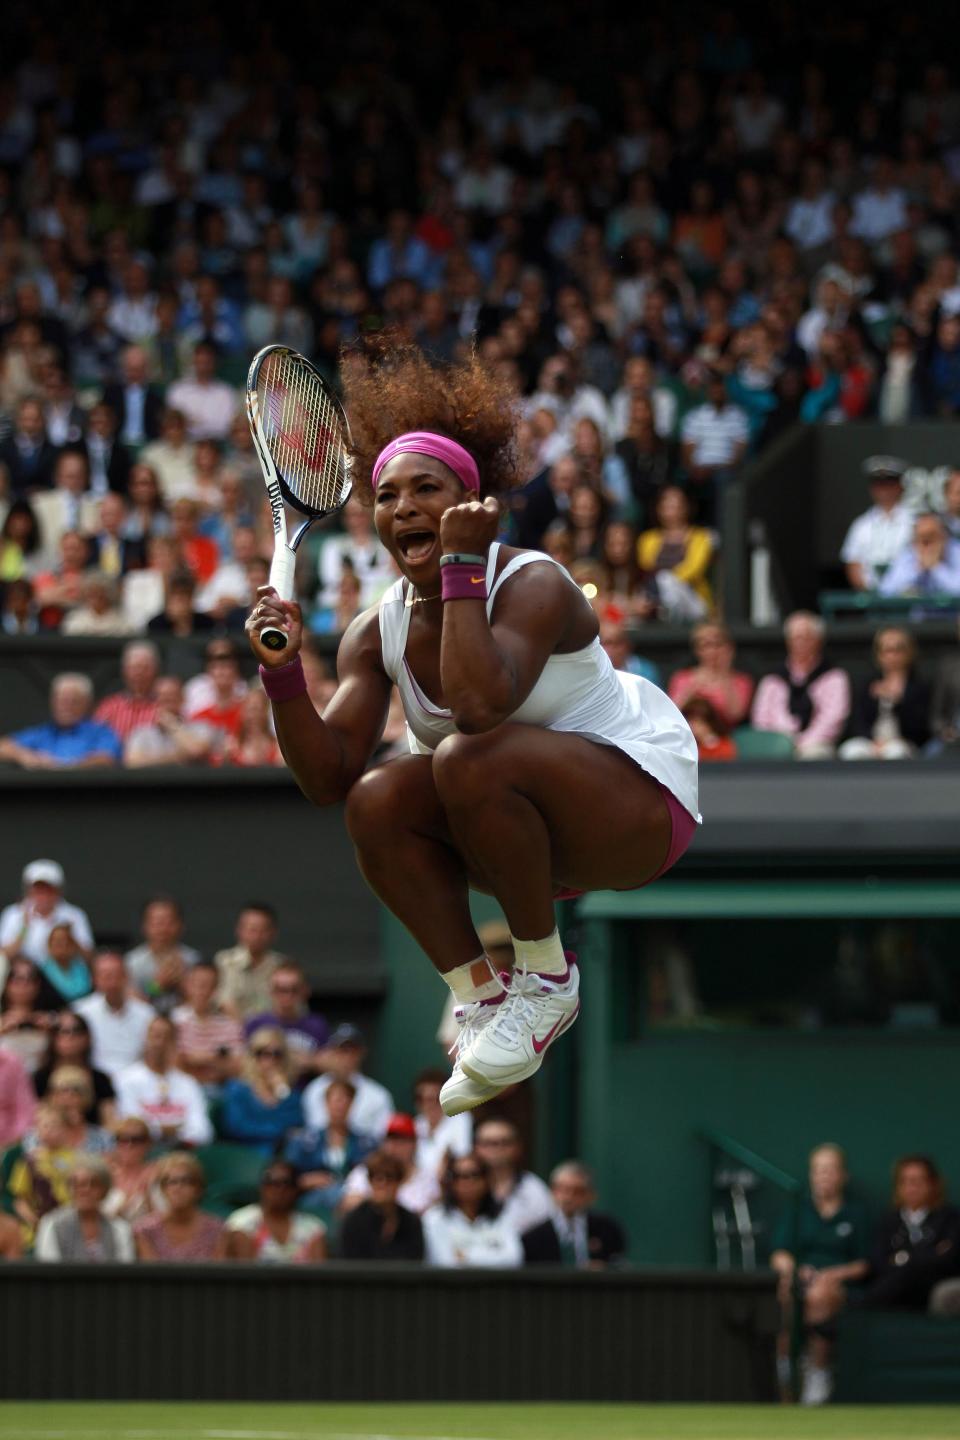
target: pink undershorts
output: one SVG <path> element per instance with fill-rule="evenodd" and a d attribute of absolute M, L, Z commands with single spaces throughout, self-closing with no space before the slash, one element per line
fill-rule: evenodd
<path fill-rule="evenodd" d="M 623 887 L 627 889 L 641 888 L 653 883 L 676 864 L 688 848 L 697 829 L 697 824 L 695 820 L 667 787 L 656 781 L 666 802 L 671 822 L 671 839 L 667 854 L 659 870 L 640 886 Z M 580 890 L 562 888 L 554 895 L 557 900 L 576 898 L 584 893 Z"/>

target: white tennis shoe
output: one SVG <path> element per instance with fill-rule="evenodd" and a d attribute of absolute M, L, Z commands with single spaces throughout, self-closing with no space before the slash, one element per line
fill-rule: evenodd
<path fill-rule="evenodd" d="M 568 969 L 563 976 L 551 976 L 515 969 L 505 1001 L 493 1009 L 493 1015 L 462 1049 L 460 1063 L 464 1075 L 477 1084 L 504 1088 L 527 1079 L 539 1069 L 547 1050 L 575 1021 L 579 1012 L 579 972 L 575 956 L 567 952 Z"/>
<path fill-rule="evenodd" d="M 480 1032 L 489 1025 L 504 1002 L 495 1003 L 478 1001 L 455 1009 L 454 1014 L 460 1028 L 457 1039 L 451 1050 L 454 1055 L 453 1073 L 440 1090 L 440 1104 L 445 1115 L 453 1116 L 476 1107 L 500 1093 L 504 1086 L 480 1083 L 465 1074 L 462 1068 L 462 1058 L 466 1050 Z"/>

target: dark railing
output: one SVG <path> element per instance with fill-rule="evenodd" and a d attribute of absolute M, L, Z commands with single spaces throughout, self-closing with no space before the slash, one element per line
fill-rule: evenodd
<path fill-rule="evenodd" d="M 404 1265 L 381 1267 L 342 1263 L 313 1268 L 240 1265 L 48 1265 L 25 1262 L 5 1265 L 0 1293 L 0 1333 L 4 1336 L 0 1399 L 87 1400 L 515 1400 L 740 1402 L 771 1399 L 774 1311 L 771 1278 L 683 1271 L 628 1272 L 432 1270 Z"/>

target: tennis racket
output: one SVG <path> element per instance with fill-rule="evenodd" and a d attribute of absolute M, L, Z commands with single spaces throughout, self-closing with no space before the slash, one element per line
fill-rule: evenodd
<path fill-rule="evenodd" d="M 276 544 L 269 579 L 281 600 L 293 600 L 296 548 L 311 525 L 317 520 L 339 511 L 351 492 L 348 422 L 342 407 L 318 372 L 302 355 L 280 344 L 266 346 L 255 355 L 248 374 L 246 399 L 247 415 L 269 497 Z M 269 650 L 282 651 L 288 643 L 285 631 L 269 625 L 260 632 L 260 639 Z M 298 513 L 299 523 L 290 533 L 287 521 L 286 505 Z"/>

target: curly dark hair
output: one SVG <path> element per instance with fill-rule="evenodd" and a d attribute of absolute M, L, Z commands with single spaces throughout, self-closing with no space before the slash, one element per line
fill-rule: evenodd
<path fill-rule="evenodd" d="M 475 459 L 481 476 L 481 496 L 501 494 L 518 483 L 515 437 L 516 418 L 512 394 L 499 378 L 489 372 L 475 354 L 461 363 L 435 368 L 415 345 L 377 337 L 359 350 L 348 350 L 342 357 L 344 403 L 351 429 L 355 497 L 364 505 L 373 505 L 371 477 L 375 460 L 384 446 L 399 435 L 413 430 L 430 430 L 463 444 Z"/>

